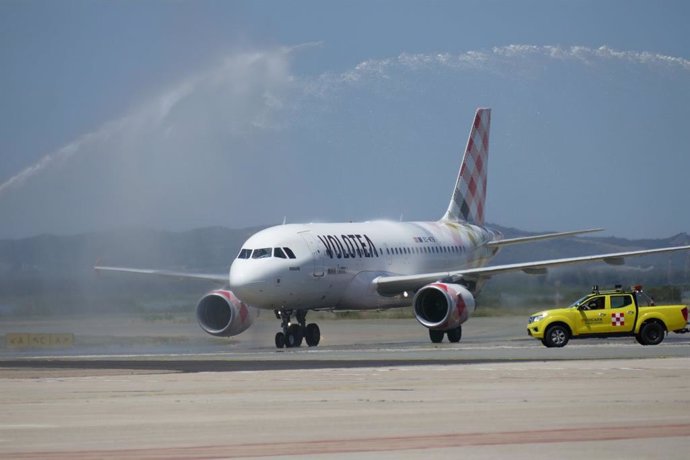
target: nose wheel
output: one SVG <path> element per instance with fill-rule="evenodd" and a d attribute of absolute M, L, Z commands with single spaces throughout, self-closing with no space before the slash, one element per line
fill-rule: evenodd
<path fill-rule="evenodd" d="M 281 320 L 282 331 L 277 333 L 275 337 L 275 344 L 277 348 L 291 348 L 301 346 L 303 340 L 306 340 L 308 346 L 312 347 L 317 346 L 320 341 L 320 329 L 316 323 L 306 324 L 306 310 L 300 310 L 294 311 L 290 309 L 279 309 L 274 311 L 277 318 Z M 289 320 L 293 314 L 293 312 L 298 323 L 294 324 Z"/>

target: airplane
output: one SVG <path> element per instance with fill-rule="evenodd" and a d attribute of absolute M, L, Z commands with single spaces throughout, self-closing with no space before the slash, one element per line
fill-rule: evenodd
<path fill-rule="evenodd" d="M 196 315 L 201 328 L 210 335 L 224 337 L 235 336 L 250 327 L 261 310 L 272 310 L 282 326 L 275 336 L 276 348 L 300 347 L 304 338 L 309 347 L 317 346 L 321 338 L 319 325 L 306 322 L 307 312 L 314 310 L 376 310 L 412 306 L 417 321 L 427 329 L 431 342 L 440 343 L 446 336 L 451 343 L 461 341 L 463 323 L 470 318 L 476 307 L 475 298 L 489 278 L 502 273 L 521 271 L 531 274 L 543 274 L 551 267 L 598 261 L 614 265 L 621 265 L 626 257 L 690 250 L 690 245 L 499 265 L 487 265 L 502 247 L 601 231 L 597 229 L 570 231 L 507 239 L 499 232 L 484 225 L 491 108 L 477 108 L 457 178 L 447 210 L 437 222 L 399 222 L 384 220 L 354 223 L 285 224 L 264 229 L 248 238 L 232 263 L 228 274 L 206 274 L 96 265 L 95 270 L 204 280 L 230 286 L 208 292 L 197 303 Z"/>

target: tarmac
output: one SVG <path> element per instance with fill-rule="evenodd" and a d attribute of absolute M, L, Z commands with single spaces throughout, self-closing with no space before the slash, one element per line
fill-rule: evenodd
<path fill-rule="evenodd" d="M 320 347 L 276 350 L 272 343 L 278 321 L 263 318 L 245 334 L 227 340 L 207 337 L 192 322 L 138 320 L 119 316 L 107 319 L 68 318 L 58 322 L 2 321 L 0 332 L 74 333 L 73 347 L 50 349 L 0 348 L 0 458 L 323 458 L 334 459 L 369 458 L 686 458 L 690 457 L 690 334 L 671 335 L 659 346 L 644 347 L 629 338 L 573 341 L 563 349 L 548 349 L 526 335 L 524 317 L 473 318 L 465 325 L 463 341 L 457 344 L 430 344 L 425 330 L 412 319 L 319 320 L 323 336 Z"/>

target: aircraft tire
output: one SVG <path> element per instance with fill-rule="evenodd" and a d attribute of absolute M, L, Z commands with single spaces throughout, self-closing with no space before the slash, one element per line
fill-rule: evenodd
<path fill-rule="evenodd" d="M 284 348 L 286 344 L 284 332 L 277 332 L 275 336 L 275 343 L 276 347 L 280 349 Z"/>
<path fill-rule="evenodd" d="M 448 337 L 449 342 L 453 343 L 457 343 L 461 340 L 462 334 L 462 327 L 461 325 L 457 327 L 457 328 L 446 331 L 446 333 Z"/>
<path fill-rule="evenodd" d="M 429 329 L 429 337 L 432 343 L 441 343 L 443 340 L 444 335 L 444 331 Z"/>
<path fill-rule="evenodd" d="M 320 335 L 320 329 L 316 323 L 311 323 L 306 326 L 305 332 L 305 336 L 306 342 L 309 347 L 317 346 L 319 344 L 321 336 Z"/>
<path fill-rule="evenodd" d="M 300 347 L 302 343 L 303 338 L 303 334 L 302 327 L 298 324 L 291 324 L 288 328 L 286 339 L 286 347 L 290 348 L 295 347 Z"/>

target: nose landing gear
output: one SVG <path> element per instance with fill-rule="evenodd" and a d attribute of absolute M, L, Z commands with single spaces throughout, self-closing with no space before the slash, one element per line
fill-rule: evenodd
<path fill-rule="evenodd" d="M 298 310 L 294 311 L 291 309 L 278 309 L 274 311 L 276 318 L 281 320 L 282 332 L 276 333 L 275 340 L 275 344 L 277 348 L 289 348 L 301 346 L 303 339 L 306 339 L 307 345 L 311 347 L 317 346 L 320 341 L 320 329 L 316 323 L 306 324 L 306 310 Z M 290 323 L 290 319 L 293 313 L 298 322 L 297 324 Z"/>

